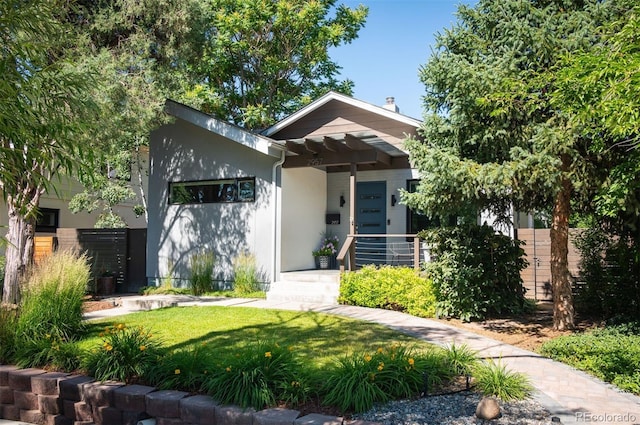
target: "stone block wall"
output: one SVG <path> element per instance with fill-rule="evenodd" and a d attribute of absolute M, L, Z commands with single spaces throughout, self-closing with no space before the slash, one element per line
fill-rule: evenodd
<path fill-rule="evenodd" d="M 295 410 L 276 408 L 258 411 L 221 405 L 207 395 L 195 395 L 180 391 L 158 389 L 141 385 L 127 385 L 117 382 L 99 382 L 87 376 L 53 372 L 37 369 L 20 369 L 14 366 L 0 365 L 0 419 L 19 421 L 41 425 L 137 425 L 141 420 L 152 419 L 159 425 L 376 425 L 369 422 L 344 420 L 343 418 L 314 414 L 302 416 Z"/>

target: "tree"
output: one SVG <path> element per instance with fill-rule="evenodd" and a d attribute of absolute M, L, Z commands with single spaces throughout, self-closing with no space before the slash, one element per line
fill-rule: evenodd
<path fill-rule="evenodd" d="M 363 5 L 351 10 L 343 5 L 336 6 L 336 0 L 212 0 L 210 4 L 207 34 L 202 56 L 193 67 L 200 81 L 188 93 L 189 103 L 220 118 L 252 129 L 263 128 L 275 122 L 284 115 L 294 111 L 330 89 L 350 95 L 353 85 L 351 81 L 337 81 L 340 67 L 329 58 L 328 49 L 354 40 L 365 21 L 368 11 Z M 335 17 L 327 16 L 335 9 Z"/>
<path fill-rule="evenodd" d="M 518 211 L 551 210 L 551 266 L 554 307 L 554 327 L 558 329 L 574 328 L 574 312 L 567 258 L 569 220 L 572 202 L 586 202 L 593 189 L 594 173 L 589 147 L 591 139 L 579 131 L 562 111 L 555 108 L 550 99 L 556 68 L 564 54 L 579 49 L 589 51 L 599 40 L 601 23 L 610 21 L 619 11 L 613 1 L 480 0 L 475 7 L 461 6 L 458 11 L 459 24 L 437 36 L 437 47 L 427 64 L 421 70 L 421 79 L 426 84 L 425 121 L 421 131 L 424 141 L 412 140 L 407 142 L 413 164 L 420 170 L 422 177 L 417 193 L 402 195 L 407 204 L 430 215 L 445 215 L 471 207 L 492 213 L 507 222 L 512 208 Z"/>
<path fill-rule="evenodd" d="M 146 179 L 143 152 L 147 146 L 150 132 L 169 120 L 163 111 L 166 98 L 180 100 L 186 87 L 190 87 L 188 63 L 193 63 L 200 54 L 206 32 L 204 25 L 206 17 L 202 9 L 205 2 L 198 0 L 145 0 L 101 1 L 85 0 L 69 5 L 64 19 L 81 33 L 83 42 L 77 54 L 79 65 L 97 69 L 101 83 L 91 94 L 101 106 L 101 125 L 92 136 L 97 140 L 102 155 L 97 157 L 91 173 L 78 176 L 87 189 L 73 198 L 69 205 L 72 212 L 102 210 L 95 227 L 125 227 L 126 223 L 113 210 L 113 206 L 137 196 L 141 204 L 134 207 L 136 214 L 146 214 L 146 197 L 142 183 Z"/>
<path fill-rule="evenodd" d="M 603 42 L 589 50 L 572 52 L 565 57 L 557 74 L 556 88 L 552 93 L 552 101 L 555 107 L 570 112 L 573 124 L 593 140 L 589 151 L 607 161 L 608 166 L 599 168 L 607 171 L 594 197 L 594 201 L 589 213 L 597 215 L 599 221 L 606 220 L 619 229 L 615 233 L 620 233 L 620 227 L 630 227 L 631 236 L 638 239 L 640 224 L 640 130 L 640 27 L 640 6 L 630 0 L 620 2 L 620 6 L 626 11 L 602 29 L 604 36 Z"/>
<path fill-rule="evenodd" d="M 8 225 L 5 274 L 2 301 L 8 303 L 17 303 L 20 297 L 19 283 L 32 258 L 33 240 L 40 196 L 47 190 L 54 190 L 54 177 L 63 173 L 70 174 L 83 167 L 83 160 L 90 157 L 92 149 L 77 142 L 77 136 L 82 133 L 83 124 L 94 109 L 91 101 L 86 95 L 93 82 L 85 69 L 81 74 L 67 60 L 67 42 L 70 36 L 68 30 L 53 18 L 57 10 L 55 2 L 6 0 L 0 3 L 0 73 L 3 77 L 0 82 L 0 189 L 8 210 Z"/>
<path fill-rule="evenodd" d="M 250 127 L 262 126 L 303 105 L 329 89 L 350 93 L 352 83 L 336 81 L 339 67 L 328 58 L 327 47 L 354 40 L 366 16 L 366 8 L 349 9 L 343 6 L 335 7 L 335 18 L 326 17 L 336 1 L 294 0 L 216 0 L 209 2 L 198 0 L 131 0 L 99 2 L 86 0 L 79 10 L 70 10 L 68 19 L 85 34 L 87 41 L 82 60 L 90 66 L 99 65 L 101 86 L 95 96 L 103 105 L 103 125 L 95 136 L 101 143 L 105 158 L 95 164 L 95 174 L 99 174 L 106 163 L 118 178 L 82 179 L 88 189 L 72 200 L 71 207 L 75 212 L 104 208 L 96 226 L 122 226 L 126 225 L 111 209 L 112 205 L 133 196 L 128 177 L 139 183 L 143 180 L 140 153 L 147 145 L 149 132 L 169 119 L 162 111 L 167 97 L 183 102 L 227 120 Z M 138 195 L 142 203 L 138 212 L 146 212 L 145 194 L 141 191 Z"/>

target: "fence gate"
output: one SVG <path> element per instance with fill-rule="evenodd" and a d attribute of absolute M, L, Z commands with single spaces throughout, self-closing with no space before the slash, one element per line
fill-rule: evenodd
<path fill-rule="evenodd" d="M 524 249 L 529 265 L 520 273 L 525 287 L 527 290 L 526 297 L 536 300 L 552 300 L 550 258 L 551 260 L 551 250 L 550 229 L 541 229 L 521 228 L 517 230 L 517 238 L 526 243 L 521 247 Z M 569 251 L 568 256 L 569 270 L 572 276 L 576 277 L 579 273 L 579 267 L 580 255 L 573 243 L 573 239 L 577 232 L 575 229 L 571 229 L 569 239 Z"/>

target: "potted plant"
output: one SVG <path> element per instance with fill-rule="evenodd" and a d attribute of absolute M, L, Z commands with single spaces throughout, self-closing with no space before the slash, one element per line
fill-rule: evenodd
<path fill-rule="evenodd" d="M 333 235 L 324 236 L 319 248 L 316 250 L 312 251 L 313 256 L 317 259 L 317 266 L 321 269 L 329 269 L 330 260 L 336 256 L 338 251 L 339 241 L 338 237 Z"/>
<path fill-rule="evenodd" d="M 115 273 L 107 269 L 101 270 L 101 275 L 96 280 L 96 291 L 98 295 L 112 295 L 115 291 Z"/>

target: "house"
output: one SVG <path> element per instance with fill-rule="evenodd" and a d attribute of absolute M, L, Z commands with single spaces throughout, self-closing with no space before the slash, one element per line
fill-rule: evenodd
<path fill-rule="evenodd" d="M 406 234 L 414 233 L 412 216 L 405 206 L 398 203 L 400 189 L 411 188 L 417 178 L 402 143 L 409 136 L 416 136 L 421 122 L 399 113 L 392 97 L 385 106 L 377 106 L 334 92 L 330 92 L 260 133 L 250 132 L 173 101 L 167 101 L 166 110 L 176 120 L 155 130 L 150 139 L 149 210 L 147 246 L 147 274 L 150 284 L 157 284 L 168 276 L 179 286 L 189 279 L 189 261 L 192 255 L 203 250 L 213 252 L 216 257 L 215 279 L 225 284 L 233 279 L 233 259 L 243 252 L 254 254 L 267 282 L 276 282 L 282 273 L 315 268 L 312 250 L 317 249 L 323 234 L 337 235 L 342 244 L 351 234 L 394 235 L 398 242 L 406 243 Z M 386 246 L 373 249 L 378 261 L 391 258 Z M 383 236 L 369 241 L 386 243 L 391 237 Z"/>

